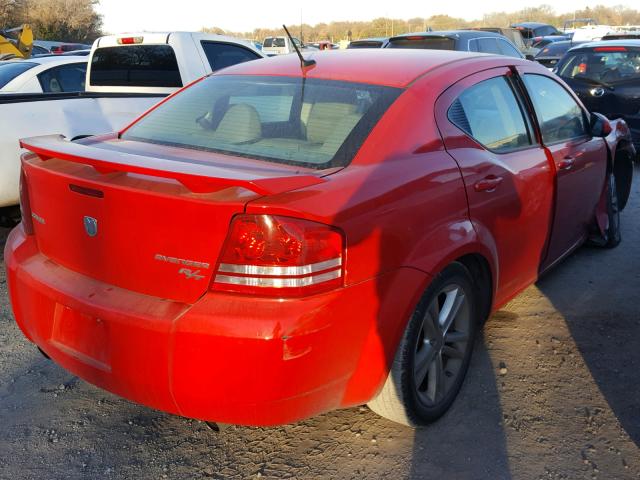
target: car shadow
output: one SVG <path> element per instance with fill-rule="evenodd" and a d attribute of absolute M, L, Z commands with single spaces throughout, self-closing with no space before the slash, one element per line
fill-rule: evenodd
<path fill-rule="evenodd" d="M 638 350 L 640 343 L 640 310 L 636 299 L 630 298 L 631 284 L 640 282 L 640 255 L 629 256 L 613 251 L 601 251 L 584 247 L 554 269 L 553 275 L 546 275 L 536 285 L 563 317 L 590 373 L 621 425 L 636 445 L 640 447 L 640 416 L 638 412 L 638 400 L 640 396 L 640 383 L 637 378 L 640 365 Z M 636 244 L 640 241 L 637 225 L 622 240 Z M 640 211 L 636 208 L 636 214 L 624 216 L 628 224 Z M 604 268 L 619 275 L 603 275 L 599 272 Z M 580 280 L 576 282 L 576 271 L 581 273 Z M 611 312 L 610 305 L 616 305 L 616 310 Z M 570 272 L 572 282 L 566 282 Z M 605 294 L 608 298 L 606 302 L 601 299 Z"/>
<path fill-rule="evenodd" d="M 640 254 L 636 248 L 616 248 L 610 250 L 586 247 L 577 251 L 538 281 L 537 286 L 564 318 L 574 340 L 593 378 L 621 425 L 636 445 L 640 447 L 640 416 L 638 412 L 638 400 L 640 396 L 640 382 L 638 382 L 640 333 L 640 308 L 637 297 L 632 296 L 640 282 Z M 636 180 L 628 203 L 621 215 L 622 243 L 637 246 L 640 242 L 640 188 L 638 184 L 640 169 L 636 165 L 635 172 Z M 611 305 L 616 305 L 615 311 L 611 310 Z"/>
<path fill-rule="evenodd" d="M 439 421 L 425 428 L 414 431 L 413 450 L 410 470 L 406 478 L 411 479 L 438 478 L 489 478 L 497 480 L 511 478 L 506 436 L 504 431 L 502 411 L 499 392 L 497 387 L 495 370 L 486 345 L 484 335 L 480 334 L 477 339 L 468 375 L 458 396 L 451 408 Z"/>

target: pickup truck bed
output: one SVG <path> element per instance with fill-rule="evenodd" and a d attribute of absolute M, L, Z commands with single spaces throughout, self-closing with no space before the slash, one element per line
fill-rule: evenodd
<path fill-rule="evenodd" d="M 18 204 L 18 189 L 20 169 L 19 157 L 21 151 L 18 140 L 25 137 L 59 132 L 68 138 L 114 131 L 126 125 L 165 96 L 166 94 L 107 93 L 79 92 L 78 93 L 32 94 L 6 94 L 0 96 L 0 113 L 3 119 L 3 126 L 0 130 L 0 208 Z"/>

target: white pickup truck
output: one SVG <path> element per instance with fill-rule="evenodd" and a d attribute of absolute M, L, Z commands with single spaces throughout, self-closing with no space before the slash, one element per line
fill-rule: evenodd
<path fill-rule="evenodd" d="M 164 97 L 192 81 L 221 68 L 246 61 L 262 58 L 263 54 L 248 42 L 215 34 L 181 32 L 167 33 L 150 33 L 149 32 L 101 37 L 94 42 L 89 58 L 84 93 L 0 94 L 0 223 L 9 223 L 18 215 L 20 160 L 19 138 L 58 133 L 70 138 L 111 132 L 119 130 Z"/>

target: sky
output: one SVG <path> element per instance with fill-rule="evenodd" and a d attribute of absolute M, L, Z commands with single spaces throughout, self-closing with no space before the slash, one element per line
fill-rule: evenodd
<path fill-rule="evenodd" d="M 196 0 L 181 0 L 177 2 L 150 0 L 101 0 L 97 10 L 103 15 L 104 31 L 110 33 L 120 33 L 138 31 L 197 31 L 204 27 L 216 26 L 229 31 L 246 32 L 258 27 L 275 28 L 283 24 L 298 25 L 302 16 L 303 22 L 309 24 L 344 20 L 365 21 L 380 17 L 407 19 L 417 17 L 427 17 L 437 14 L 445 14 L 470 20 L 482 18 L 483 14 L 498 11 L 516 11 L 528 6 L 535 6 L 539 3 L 519 2 L 512 0 L 468 0 L 448 2 L 421 0 L 382 1 L 378 0 L 360 1 L 338 0 L 244 0 L 236 1 Z M 546 0 L 540 2 L 554 5 L 559 14 L 597 4 L 609 6 L 624 4 L 630 6 L 638 0 L 627 2 L 623 0 L 564 0 L 560 3 Z"/>

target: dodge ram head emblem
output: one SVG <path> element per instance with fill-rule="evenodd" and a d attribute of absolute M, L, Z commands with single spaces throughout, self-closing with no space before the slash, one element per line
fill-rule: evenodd
<path fill-rule="evenodd" d="M 98 223 L 97 219 L 94 218 L 89 216 L 84 216 L 83 222 L 85 231 L 89 237 L 94 237 L 97 235 L 98 229 Z"/>

